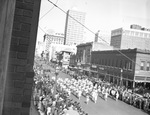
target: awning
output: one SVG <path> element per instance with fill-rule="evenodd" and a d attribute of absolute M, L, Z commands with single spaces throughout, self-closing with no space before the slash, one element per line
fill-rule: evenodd
<path fill-rule="evenodd" d="M 140 76 L 135 76 L 135 80 L 133 81 L 138 82 L 146 82 L 150 83 L 150 77 Z"/>

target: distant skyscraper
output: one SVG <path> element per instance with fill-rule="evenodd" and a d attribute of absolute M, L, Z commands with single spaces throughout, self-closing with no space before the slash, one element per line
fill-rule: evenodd
<path fill-rule="evenodd" d="M 64 40 L 65 38 L 64 44 L 67 45 L 73 45 L 82 43 L 83 41 L 84 28 L 81 24 L 77 23 L 79 22 L 83 24 L 85 23 L 85 14 L 86 13 L 77 11 L 69 10 L 68 9 L 66 19 L 65 32 L 65 36 Z M 75 19 L 78 21 L 73 20 Z M 72 17 L 74 18 L 71 18 Z"/>
<path fill-rule="evenodd" d="M 130 49 L 128 48 L 132 49 L 135 48 L 147 50 L 150 50 L 150 33 L 149 29 L 142 28 L 140 29 L 141 28 L 136 28 L 134 27 L 133 29 L 132 25 L 130 29 L 121 28 L 113 30 L 112 29 L 111 36 L 111 44 L 109 44 L 115 48 L 120 49 Z"/>

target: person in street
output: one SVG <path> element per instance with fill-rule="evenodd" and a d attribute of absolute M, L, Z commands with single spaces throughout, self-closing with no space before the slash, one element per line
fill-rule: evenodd
<path fill-rule="evenodd" d="M 106 89 L 104 90 L 106 90 L 104 94 L 104 100 L 107 101 L 108 97 L 108 93 Z"/>
<path fill-rule="evenodd" d="M 119 96 L 119 92 L 117 90 L 116 92 L 116 101 L 118 101 Z"/>
<path fill-rule="evenodd" d="M 47 110 L 47 115 L 51 115 L 51 109 L 50 105 L 48 105 Z"/>
<path fill-rule="evenodd" d="M 90 103 L 89 102 L 89 95 L 87 93 L 86 98 L 86 104 Z"/>

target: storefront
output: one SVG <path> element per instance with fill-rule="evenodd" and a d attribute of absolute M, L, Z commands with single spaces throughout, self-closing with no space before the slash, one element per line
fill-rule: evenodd
<path fill-rule="evenodd" d="M 91 75 L 89 76 L 96 78 L 98 78 L 98 70 L 97 65 L 91 65 L 90 69 Z"/>
<path fill-rule="evenodd" d="M 135 79 L 135 87 L 140 87 L 140 86 L 150 89 L 150 77 L 144 76 L 135 76 L 134 81 Z"/>
<path fill-rule="evenodd" d="M 109 75 L 108 77 L 107 72 L 105 68 L 106 67 L 100 66 L 97 67 L 98 71 L 98 79 L 99 77 L 102 81 L 103 80 L 107 81 L 109 78 L 108 79 Z"/>

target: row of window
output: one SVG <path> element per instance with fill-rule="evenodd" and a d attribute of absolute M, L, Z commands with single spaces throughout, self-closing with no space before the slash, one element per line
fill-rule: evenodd
<path fill-rule="evenodd" d="M 150 71 L 150 62 L 141 61 L 140 70 L 143 70 Z"/>
<path fill-rule="evenodd" d="M 122 35 L 120 34 L 131 36 L 141 37 L 146 38 L 150 38 L 150 33 L 145 33 L 132 31 L 125 30 L 124 32 L 120 31 L 112 32 L 112 35 L 110 36 Z"/>
<path fill-rule="evenodd" d="M 92 61 L 93 64 L 97 64 L 101 65 L 110 66 L 117 67 L 125 69 L 133 69 L 133 65 L 131 61 L 126 60 L 112 59 L 107 59 L 93 58 Z"/>
<path fill-rule="evenodd" d="M 92 58 L 92 63 L 95 64 L 103 65 L 107 66 L 120 67 L 118 68 L 129 69 L 133 69 L 133 64 L 134 62 L 126 60 L 122 60 L 112 59 L 106 59 L 94 58 L 93 60 Z M 150 62 L 141 61 L 140 70 L 149 71 L 150 71 Z"/>
<path fill-rule="evenodd" d="M 136 32 L 132 31 L 129 31 L 125 32 L 125 35 L 127 35 L 139 37 L 150 38 L 150 34 L 148 33 Z"/>

